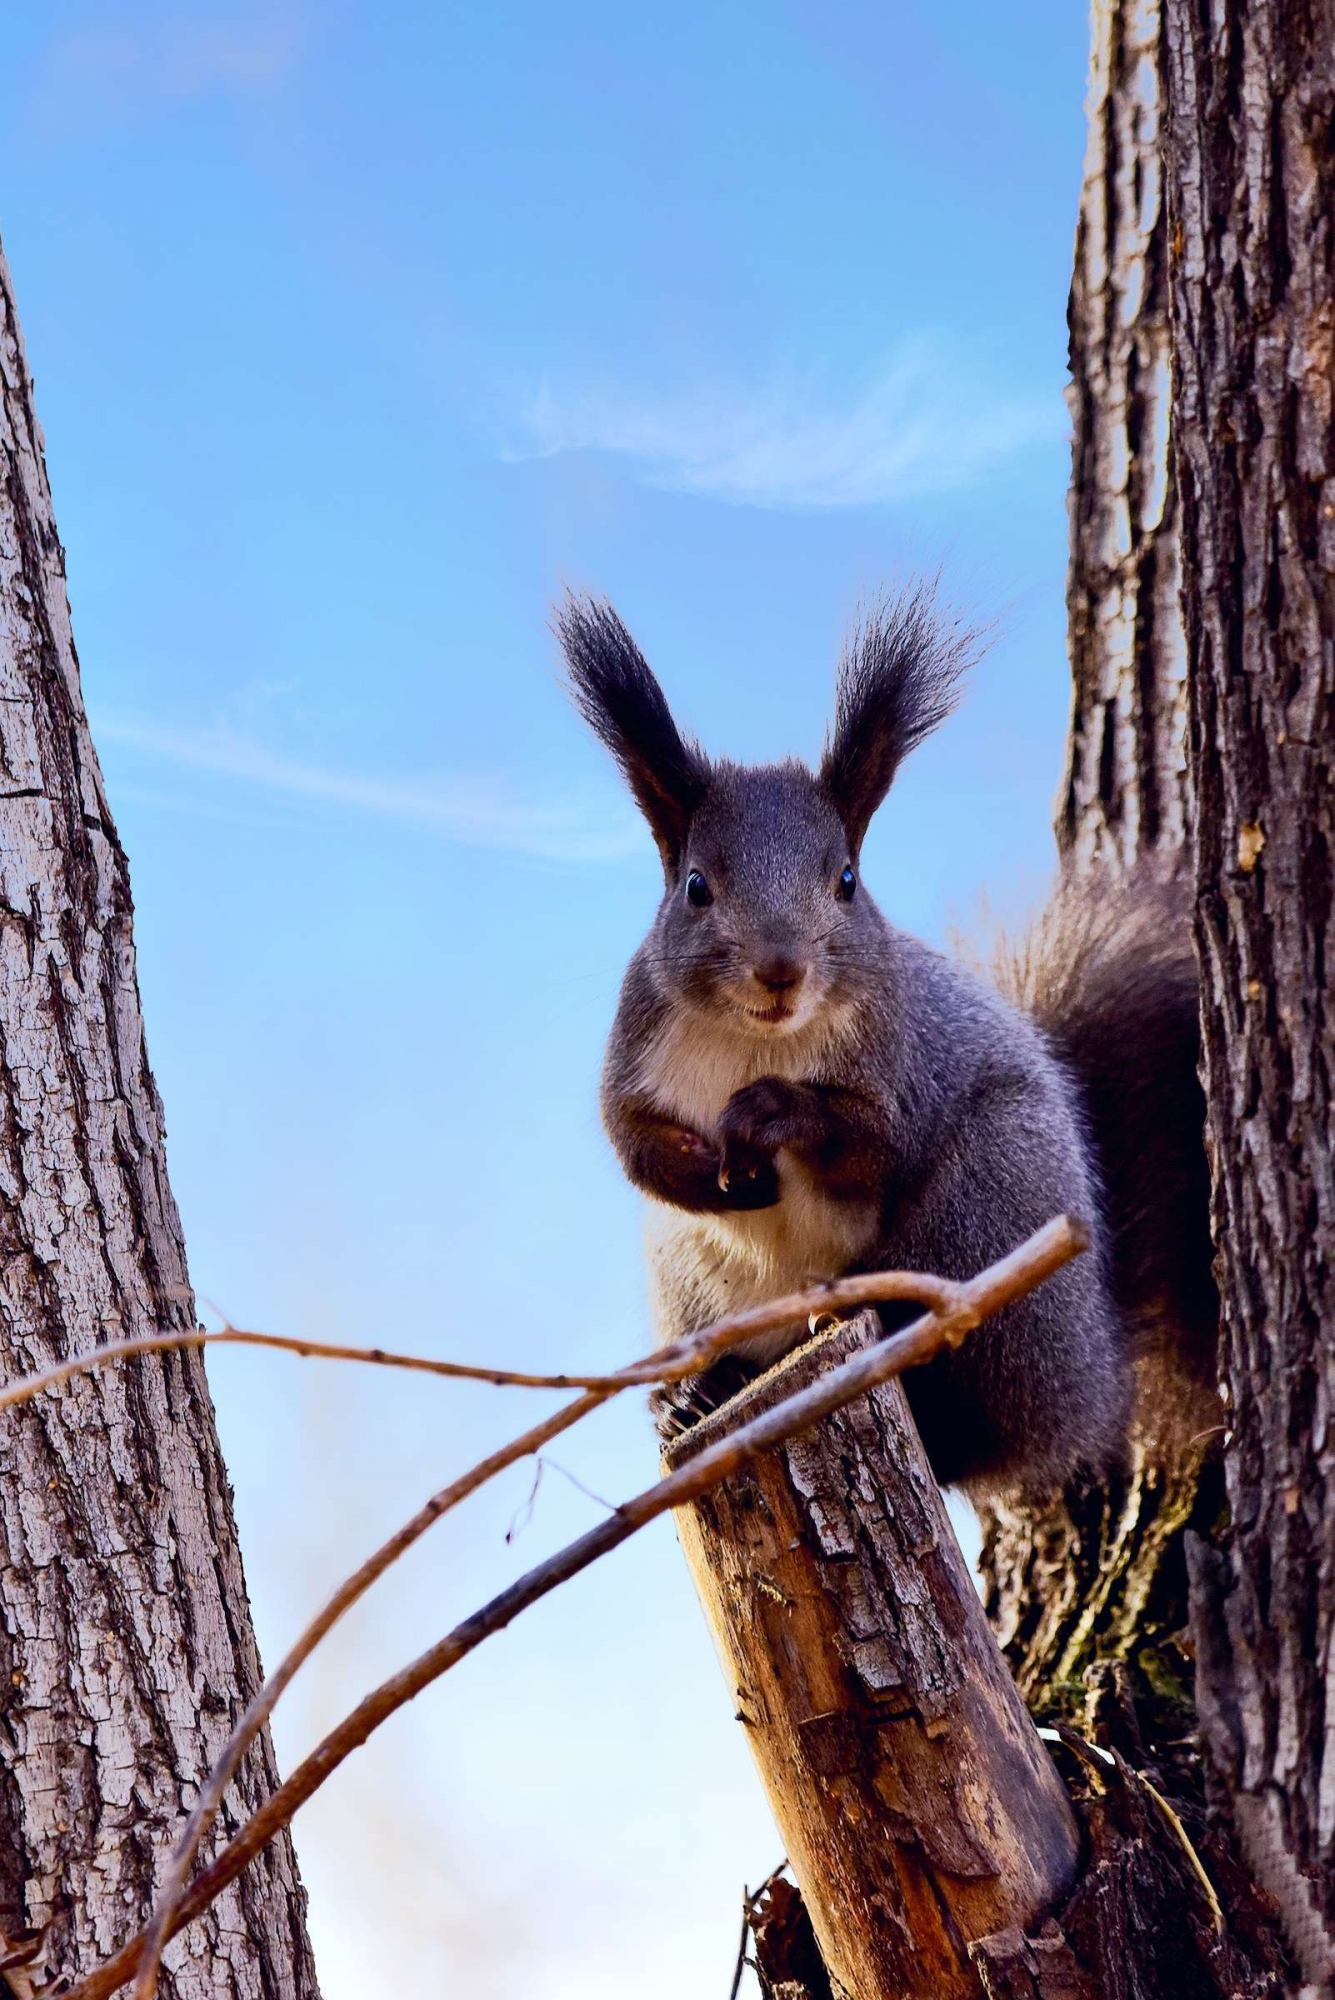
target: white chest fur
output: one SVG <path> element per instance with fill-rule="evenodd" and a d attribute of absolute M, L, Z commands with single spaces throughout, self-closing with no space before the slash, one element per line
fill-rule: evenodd
<path fill-rule="evenodd" d="M 841 1029 L 820 1019 L 786 1034 L 736 1033 L 702 1015 L 684 1014 L 666 1021 L 640 1062 L 639 1085 L 665 1113 L 706 1136 L 714 1136 L 723 1107 L 738 1089 L 767 1075 L 797 1081 L 817 1076 Z"/>
<path fill-rule="evenodd" d="M 683 1316 L 698 1323 L 844 1272 L 871 1243 L 877 1207 L 871 1189 L 865 1202 L 830 1199 L 793 1157 L 779 1154 L 781 1199 L 770 1209 L 712 1215 L 689 1214 L 655 1205 L 653 1257 L 666 1335 L 681 1331 Z M 786 1035 L 734 1034 L 704 1018 L 687 1016 L 666 1023 L 640 1064 L 639 1084 L 662 1112 L 704 1135 L 714 1137 L 723 1108 L 736 1090 L 767 1075 L 800 1082 L 818 1077 L 833 1046 L 850 1029 L 846 1022 L 819 1020 Z M 768 1352 L 781 1351 L 793 1338 L 792 1332 L 762 1344 Z"/>

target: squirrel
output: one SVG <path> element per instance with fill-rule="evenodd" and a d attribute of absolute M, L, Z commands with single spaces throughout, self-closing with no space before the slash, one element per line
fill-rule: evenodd
<path fill-rule="evenodd" d="M 1088 1226 L 1089 1252 L 904 1381 L 935 1478 L 979 1497 L 1050 1490 L 1074 1474 L 1101 1475 L 1125 1453 L 1136 1357 L 1155 1342 L 1185 1344 L 1187 1372 L 1209 1383 L 1214 1310 L 1194 960 L 1179 891 L 1163 873 L 1060 888 L 1043 924 L 1003 968 L 1001 988 L 888 923 L 860 874 L 862 840 L 903 759 L 950 714 L 977 647 L 972 634 L 936 614 L 931 586 L 917 585 L 863 613 L 840 663 L 834 720 L 819 766 L 713 761 L 677 728 L 658 681 L 610 603 L 569 596 L 555 620 L 576 705 L 614 757 L 657 843 L 666 882 L 660 909 L 626 973 L 603 1068 L 602 1120 L 629 1180 L 649 1198 L 655 1318 L 664 1343 L 735 1311 L 827 1278 L 890 1266 L 967 1278 L 1064 1210 Z M 657 1393 L 654 1413 L 664 1436 L 680 1430 L 809 1334 L 801 1324 L 754 1340 L 701 1378 Z M 885 1306 L 886 1326 L 906 1324 L 914 1309 Z"/>

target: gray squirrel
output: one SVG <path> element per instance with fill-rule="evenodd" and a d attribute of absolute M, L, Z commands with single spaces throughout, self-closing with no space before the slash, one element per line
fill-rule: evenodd
<path fill-rule="evenodd" d="M 936 1477 L 975 1494 L 1048 1489 L 1078 1471 L 1097 1475 L 1118 1460 L 1127 1434 L 1135 1357 L 1156 1345 L 1182 1351 L 1187 1374 L 1208 1384 L 1214 1318 L 1194 962 L 1175 884 L 1154 873 L 1081 890 L 1068 884 L 1003 979 L 1009 994 L 886 922 L 859 876 L 862 839 L 903 758 L 949 714 L 975 649 L 971 635 L 936 614 L 931 587 L 918 586 L 864 614 L 841 663 L 833 728 L 816 771 L 795 760 L 753 768 L 710 759 L 679 731 L 653 673 L 609 603 L 570 597 L 555 617 L 576 705 L 617 761 L 660 849 L 666 892 L 648 935 L 626 971 L 601 1085 L 604 1123 L 628 1178 L 649 1197 L 655 1310 L 663 1341 L 821 1278 L 889 1266 L 968 1277 L 1063 1211 L 1089 1225 L 1090 1252 L 904 1383 Z M 752 1343 L 733 1364 L 655 1399 L 660 1429 L 677 1431 L 808 1334 L 804 1324 Z M 913 1308 L 885 1307 L 886 1324 L 903 1324 Z"/>

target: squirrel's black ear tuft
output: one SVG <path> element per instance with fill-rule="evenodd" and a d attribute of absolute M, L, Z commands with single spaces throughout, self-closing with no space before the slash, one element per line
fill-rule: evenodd
<path fill-rule="evenodd" d="M 613 754 L 653 832 L 669 877 L 676 870 L 683 851 L 690 820 L 709 784 L 709 763 L 698 747 L 680 735 L 655 676 L 610 602 L 568 595 L 555 614 L 555 630 L 567 662 L 571 692 L 582 715 Z"/>
<path fill-rule="evenodd" d="M 958 697 L 959 683 L 980 649 L 979 635 L 938 615 L 932 583 L 922 582 L 863 611 L 848 641 L 839 671 L 835 718 L 818 776 L 842 819 L 855 855 L 870 820 L 884 798 L 901 761 L 951 713 Z"/>

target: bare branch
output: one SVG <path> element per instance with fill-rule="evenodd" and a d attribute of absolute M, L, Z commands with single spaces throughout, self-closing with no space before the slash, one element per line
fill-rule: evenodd
<path fill-rule="evenodd" d="M 237 1328 L 166 1330 L 116 1341 L 64 1360 L 0 1388 L 0 1410 L 16 1406 L 76 1375 L 137 1355 L 226 1344 L 254 1346 L 314 1358 L 345 1360 L 501 1386 L 614 1393 L 624 1388 L 677 1381 L 697 1372 L 722 1352 L 754 1336 L 816 1315 L 852 1311 L 873 1303 L 904 1299 L 948 1310 L 959 1289 L 954 1283 L 924 1274 L 882 1272 L 831 1280 L 724 1319 L 621 1371 L 599 1374 L 542 1374 L 461 1363 L 380 1349 L 348 1346 Z"/>
<path fill-rule="evenodd" d="M 1031 1290 L 1087 1246 L 1083 1226 L 1061 1216 L 1007 1256 L 965 1284 L 897 1276 L 896 1289 L 879 1296 L 937 1297 L 934 1308 L 905 1330 L 857 1353 L 802 1390 L 761 1414 L 631 1500 L 576 1541 L 526 1574 L 367 1697 L 316 1748 L 254 1815 L 170 1911 L 163 1929 L 168 1938 L 205 1909 L 338 1767 L 381 1723 L 521 1613 L 662 1514 L 700 1496 L 761 1451 L 779 1444 L 870 1389 L 964 1339 L 983 1319 Z M 138 1971 L 149 1939 L 145 1930 L 65 1995 L 63 2000 L 105 2000 Z M 556 1413 L 548 1422 L 564 1429 L 601 1398 L 590 1395 Z M 346 1585 L 330 1605 L 354 1601 Z M 786 1300 L 778 1325 L 796 1316 Z M 395 1539 L 410 1536 L 420 1514 Z M 506 1450 L 521 1457 L 520 1441 Z M 381 1550 L 358 1575 L 378 1562 Z"/>
<path fill-rule="evenodd" d="M 266 1334 L 227 1325 L 216 1333 L 200 1329 L 157 1333 L 119 1342 L 67 1360 L 0 1391 L 0 1409 L 13 1406 L 83 1370 L 141 1353 L 225 1343 L 253 1345 L 310 1356 L 368 1362 L 501 1385 L 543 1388 L 585 1387 L 585 1395 L 496 1453 L 436 1495 L 349 1578 L 301 1635 L 239 1720 L 203 1788 L 164 1873 L 146 1935 L 145 1954 L 136 1980 L 135 2000 L 151 2000 L 173 1906 L 244 1752 L 264 1725 L 289 1681 L 340 1617 L 436 1520 L 512 1463 L 535 1452 L 623 1387 L 683 1378 L 735 1343 L 777 1326 L 879 1300 L 903 1297 L 949 1305 L 958 1289 L 946 1281 L 914 1274 L 880 1273 L 824 1283 L 717 1323 L 626 1370 L 606 1376 L 535 1375 Z"/>
<path fill-rule="evenodd" d="M 409 1547 L 446 1513 L 509 1466 L 534 1453 L 610 1398 L 611 1391 L 585 1393 L 474 1466 L 470 1471 L 438 1492 L 342 1583 L 318 1615 L 306 1627 L 240 1717 L 204 1785 L 158 1885 L 154 1907 L 143 1936 L 143 1953 L 132 2000 L 152 2000 L 163 1948 L 176 1929 L 172 1918 L 196 1855 L 246 1749 L 263 1728 L 279 1698 L 306 1659 L 338 1621 Z"/>
<path fill-rule="evenodd" d="M 159 1331 L 110 1343 L 52 1365 L 0 1388 L 0 1411 L 24 1403 L 49 1387 L 56 1387 L 72 1377 L 132 1356 L 227 1344 L 252 1346 L 292 1353 L 305 1358 L 326 1358 L 379 1365 L 455 1379 L 479 1381 L 495 1385 L 558 1389 L 585 1386 L 585 1379 L 559 1375 L 536 1375 L 371 1348 L 353 1347 L 230 1327 L 219 1330 L 192 1329 Z"/>
<path fill-rule="evenodd" d="M 132 2000 L 152 2000 L 163 1949 L 170 1936 L 172 1916 L 196 1856 L 245 1751 L 263 1727 L 288 1683 L 335 1623 L 435 1521 L 508 1466 L 537 1451 L 622 1388 L 667 1379 L 681 1379 L 739 1340 L 816 1314 L 896 1297 L 931 1300 L 939 1311 L 959 1304 L 960 1288 L 949 1282 L 917 1274 L 879 1273 L 828 1283 L 725 1319 L 618 1375 L 592 1379 L 598 1386 L 488 1458 L 437 1494 L 350 1576 L 300 1636 L 241 1716 L 203 1787 L 164 1872 L 146 1932 Z M 526 1378 L 533 1386 L 556 1386 L 568 1377 Z M 490 1379 L 516 1381 L 519 1377 L 498 1374 Z"/>

